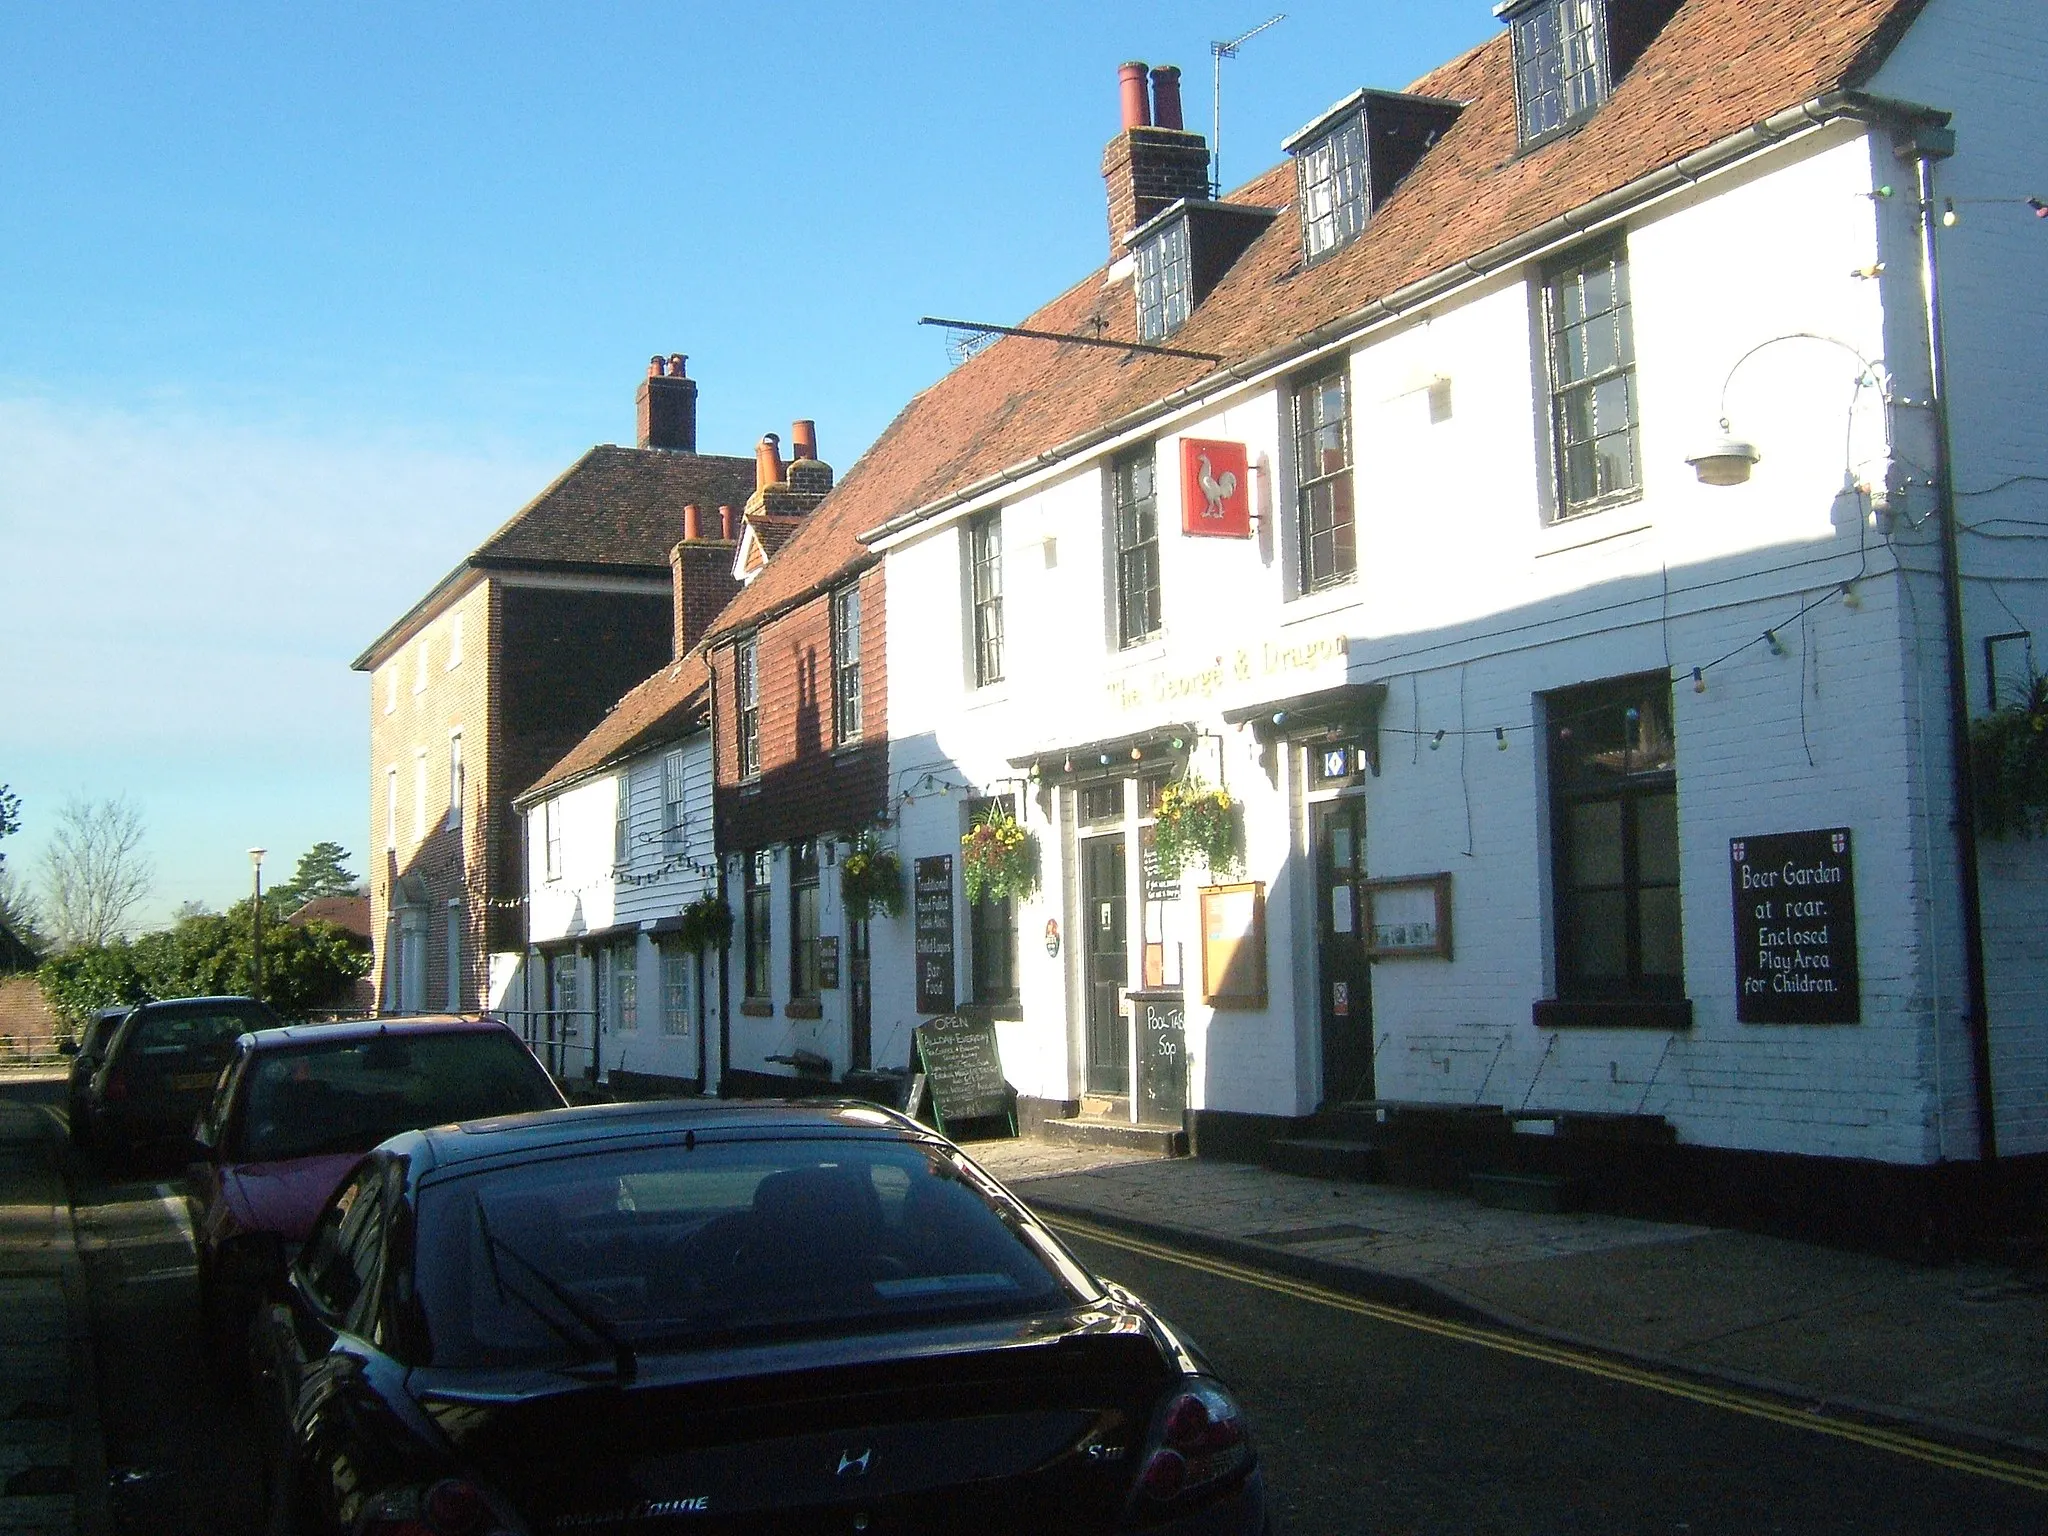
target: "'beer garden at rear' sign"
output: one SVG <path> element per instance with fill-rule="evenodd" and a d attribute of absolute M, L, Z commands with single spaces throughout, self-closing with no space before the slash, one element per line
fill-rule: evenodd
<path fill-rule="evenodd" d="M 1733 839 L 1730 844 L 1739 1022 L 1762 1024 L 1855 1023 L 1861 1019 L 1850 831 L 1834 829 Z"/>

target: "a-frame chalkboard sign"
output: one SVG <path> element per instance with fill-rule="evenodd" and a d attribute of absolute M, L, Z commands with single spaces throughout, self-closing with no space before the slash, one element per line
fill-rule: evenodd
<path fill-rule="evenodd" d="M 1002 1069 L 994 1022 L 948 1014 L 929 1020 L 914 1030 L 915 1048 L 930 1096 L 935 1120 L 941 1133 L 949 1135 L 948 1124 L 977 1119 L 1005 1118 L 1014 1137 L 1017 1130 L 1012 1096 Z"/>

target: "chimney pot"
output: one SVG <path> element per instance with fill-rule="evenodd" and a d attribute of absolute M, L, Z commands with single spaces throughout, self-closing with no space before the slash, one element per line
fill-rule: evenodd
<path fill-rule="evenodd" d="M 701 539 L 701 507 L 693 502 L 684 506 L 684 527 L 683 538 L 685 542 L 695 542 Z"/>
<path fill-rule="evenodd" d="M 780 441 L 776 434 L 771 433 L 763 436 L 757 447 L 757 491 L 764 491 L 785 480 L 785 472 L 780 453 Z"/>
<path fill-rule="evenodd" d="M 655 355 L 650 360 L 648 370 L 648 377 L 662 377 L 664 373 L 664 359 L 659 355 Z"/>
<path fill-rule="evenodd" d="M 1153 97 L 1152 123 L 1157 127 L 1179 131 L 1184 129 L 1180 82 L 1181 70 L 1176 66 L 1162 66 L 1151 70 Z"/>
<path fill-rule="evenodd" d="M 668 355 L 668 375 L 677 378 L 686 377 L 685 366 L 688 358 L 683 354 L 678 353 Z"/>
<path fill-rule="evenodd" d="M 735 521 L 735 510 L 730 504 L 722 504 L 719 508 L 720 538 L 728 543 L 736 538 Z"/>
<path fill-rule="evenodd" d="M 1151 114 L 1146 85 L 1147 67 L 1142 61 L 1125 62 L 1119 69 L 1122 128 L 1126 130 L 1151 125 Z"/>
<path fill-rule="evenodd" d="M 805 419 L 792 422 L 791 455 L 794 460 L 814 460 L 818 459 L 816 425 L 814 420 Z"/>

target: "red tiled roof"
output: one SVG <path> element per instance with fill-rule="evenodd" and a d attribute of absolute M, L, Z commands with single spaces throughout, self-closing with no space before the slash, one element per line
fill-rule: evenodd
<path fill-rule="evenodd" d="M 586 737 L 514 801 L 520 805 L 658 742 L 681 736 L 702 722 L 708 714 L 709 670 L 700 652 L 670 664 L 627 693 Z"/>
<path fill-rule="evenodd" d="M 319 897 L 307 901 L 289 915 L 285 921 L 300 925 L 314 921 L 332 923 L 366 940 L 371 938 L 371 904 L 367 894 L 351 894 L 347 895 Z"/>
<path fill-rule="evenodd" d="M 754 458 L 691 454 L 605 445 L 594 447 L 480 545 L 470 557 L 472 563 L 487 564 L 500 561 L 637 566 L 667 570 L 668 551 L 682 537 L 682 507 L 693 502 L 712 512 L 720 505 L 742 505 L 754 487 Z"/>
<path fill-rule="evenodd" d="M 1278 217 L 1173 338 L 1174 347 L 1223 355 L 1223 364 L 1013 338 L 999 340 L 913 399 L 788 545 L 714 623 L 712 639 L 729 635 L 799 601 L 867 556 L 859 534 L 1047 452 L 1103 424 L 1143 410 L 1231 364 L 1288 344 L 1423 279 L 1439 274 L 1783 111 L 1868 79 L 1927 0 L 1686 0 L 1600 110 L 1577 131 L 1519 156 L 1510 46 L 1505 33 L 1422 78 L 1410 91 L 1469 103 L 1458 121 L 1343 252 L 1304 270 L 1297 220 Z M 1022 322 L 1032 328 L 1137 339 L 1130 281 L 1106 285 L 1098 270 Z M 1279 208 L 1293 197 L 1292 166 L 1283 163 L 1229 196 L 1233 202 Z"/>

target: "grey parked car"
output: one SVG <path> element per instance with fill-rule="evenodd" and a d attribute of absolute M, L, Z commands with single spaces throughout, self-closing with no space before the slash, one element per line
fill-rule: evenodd
<path fill-rule="evenodd" d="M 171 1155 L 182 1164 L 196 1119 L 211 1103 L 216 1082 L 241 1034 L 281 1025 L 281 1019 L 264 1003 L 244 996 L 167 999 L 137 1005 L 117 1027 L 87 1086 L 82 1107 L 91 1149 L 110 1166 L 131 1163 L 154 1154 Z"/>
<path fill-rule="evenodd" d="M 60 1053 L 71 1058 L 67 1086 L 67 1125 L 72 1145 L 82 1150 L 90 1146 L 90 1123 L 86 1108 L 86 1097 L 89 1084 L 115 1031 L 135 1005 L 125 1004 L 98 1010 L 90 1017 L 76 1042 L 62 1042 L 59 1047 Z"/>

